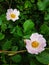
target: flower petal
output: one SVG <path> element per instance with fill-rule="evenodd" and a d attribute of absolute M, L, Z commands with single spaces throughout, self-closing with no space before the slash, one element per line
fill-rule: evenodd
<path fill-rule="evenodd" d="M 14 9 L 14 13 L 18 16 L 20 15 L 20 12 L 16 9 Z"/>
<path fill-rule="evenodd" d="M 10 20 L 15 21 L 19 19 L 19 17 L 18 17 L 20 14 L 20 12 L 16 9 L 13 10 L 12 8 L 10 9 L 8 9 L 6 15 L 7 20 Z M 13 19 L 11 16 L 11 14 L 14 14 L 15 16 Z"/>
<path fill-rule="evenodd" d="M 43 35 L 36 33 L 35 33 L 30 36 L 30 40 L 26 39 L 26 48 L 28 52 L 32 54 L 36 54 L 40 53 L 45 50 L 46 45 L 46 41 L 44 37 L 43 36 Z M 35 41 L 39 43 L 39 46 L 35 48 L 35 47 L 32 46 L 32 42 L 34 42 Z"/>

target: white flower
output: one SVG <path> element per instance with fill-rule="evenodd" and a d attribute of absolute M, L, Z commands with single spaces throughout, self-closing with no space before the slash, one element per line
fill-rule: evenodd
<path fill-rule="evenodd" d="M 8 9 L 6 15 L 7 20 L 10 20 L 15 21 L 19 19 L 20 12 L 16 9 L 12 10 L 14 9 Z"/>
<path fill-rule="evenodd" d="M 28 39 L 24 40 L 26 43 L 26 48 L 28 52 L 32 54 L 36 54 L 40 53 L 45 50 L 46 45 L 46 41 L 41 34 L 35 33 L 30 36 L 30 40 Z"/>

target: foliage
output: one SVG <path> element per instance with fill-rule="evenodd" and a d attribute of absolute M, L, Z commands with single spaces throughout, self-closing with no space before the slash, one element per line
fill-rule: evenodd
<path fill-rule="evenodd" d="M 43 35 L 47 41 L 47 49 L 49 46 L 48 47 L 49 43 L 49 0 L 0 0 L 0 50 L 13 51 L 18 51 L 26 49 L 25 46 L 24 39 L 29 38 L 32 33 L 37 32 Z M 13 56 L 8 56 L 8 54 L 0 53 L 1 57 L 0 55 L 1 60 L 0 58 L 0 63 L 2 63 L 4 65 L 48 65 L 49 63 L 49 50 L 45 50 L 45 51 L 37 55 L 32 55 L 27 52 L 17 54 Z M 7 10 L 11 5 L 11 8 L 15 9 L 15 8 L 19 10 L 20 12 L 19 20 L 17 20 L 14 22 L 10 20 L 9 22 L 6 18 L 6 14 Z"/>

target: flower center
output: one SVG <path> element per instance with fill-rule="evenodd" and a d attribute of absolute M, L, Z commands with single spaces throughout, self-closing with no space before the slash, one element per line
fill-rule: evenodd
<path fill-rule="evenodd" d="M 17 16 L 14 14 L 9 15 L 12 17 L 10 18 L 15 18 Z"/>
<path fill-rule="evenodd" d="M 32 47 L 36 48 L 37 46 L 38 48 L 39 44 L 37 41 L 33 41 L 31 45 L 32 45 Z"/>

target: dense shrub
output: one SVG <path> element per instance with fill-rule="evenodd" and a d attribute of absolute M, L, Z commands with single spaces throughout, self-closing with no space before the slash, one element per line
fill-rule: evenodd
<path fill-rule="evenodd" d="M 49 0 L 0 0 L 0 63 L 2 63 L 4 65 L 48 65 L 49 63 L 49 47 L 48 49 L 49 45 Z M 47 45 L 46 50 L 41 53 L 40 53 L 37 55 L 31 54 L 26 51 L 26 52 L 15 54 L 14 51 L 15 51 L 18 52 L 16 51 L 26 50 L 24 39 L 29 39 L 29 38 L 32 33 L 36 33 L 35 32 L 39 33 L 43 35 L 47 42 Z M 21 12 L 20 13 L 19 20 L 17 20 L 14 22 L 11 20 L 8 21 L 6 18 L 6 15 L 7 9 L 10 9 L 8 8 L 17 9 Z M 12 51 L 14 52 L 6 52 L 4 53 L 4 51 Z M 1 52 L 2 50 L 3 52 Z"/>

